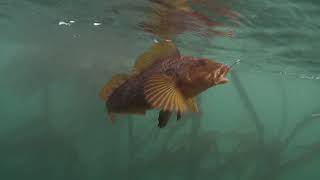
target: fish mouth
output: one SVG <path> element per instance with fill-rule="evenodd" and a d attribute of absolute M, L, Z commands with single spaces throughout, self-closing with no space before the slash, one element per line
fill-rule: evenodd
<path fill-rule="evenodd" d="M 227 77 L 226 76 L 229 71 L 230 68 L 227 66 L 223 65 L 220 71 L 220 75 L 218 76 L 218 80 L 220 84 L 225 83 L 227 83 L 229 81 Z"/>
<path fill-rule="evenodd" d="M 220 68 L 213 72 L 209 74 L 207 78 L 213 82 L 215 83 L 213 84 L 223 84 L 228 82 L 229 81 L 227 77 L 226 79 L 227 72 L 228 73 L 230 68 L 228 66 L 224 65 L 223 65 L 221 66 L 220 67 Z"/>

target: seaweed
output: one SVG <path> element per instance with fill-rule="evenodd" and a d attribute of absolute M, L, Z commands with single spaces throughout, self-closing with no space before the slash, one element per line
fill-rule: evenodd
<path fill-rule="evenodd" d="M 264 144 L 264 126 L 262 122 L 259 118 L 256 110 L 255 109 L 253 104 L 245 90 L 238 76 L 236 71 L 233 71 L 232 74 L 232 78 L 234 85 L 236 88 L 239 94 L 242 101 L 240 102 L 244 103 L 245 106 L 250 113 L 251 117 L 251 119 L 256 128 L 258 135 L 258 141 L 260 146 L 262 147 Z"/>

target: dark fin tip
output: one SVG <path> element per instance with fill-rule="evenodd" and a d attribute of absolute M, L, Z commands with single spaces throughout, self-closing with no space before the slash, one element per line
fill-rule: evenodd
<path fill-rule="evenodd" d="M 166 123 L 163 123 L 159 122 L 158 125 L 159 128 L 162 128 L 166 126 Z"/>
<path fill-rule="evenodd" d="M 165 127 L 167 124 L 171 115 L 171 112 L 161 110 L 159 113 L 158 122 L 158 127 L 161 128 Z"/>
<path fill-rule="evenodd" d="M 179 112 L 177 112 L 177 120 L 180 120 L 181 118 L 181 113 Z"/>

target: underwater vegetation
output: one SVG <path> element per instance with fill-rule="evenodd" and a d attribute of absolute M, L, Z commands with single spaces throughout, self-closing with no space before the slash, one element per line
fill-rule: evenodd
<path fill-rule="evenodd" d="M 165 135 L 161 135 L 162 131 L 154 131 L 154 129 L 144 134 L 138 131 L 135 133 L 133 126 L 134 120 L 128 124 L 128 140 L 130 151 L 128 169 L 130 176 L 139 179 L 150 178 L 156 175 L 165 175 L 171 177 L 177 174 L 184 179 L 243 179 L 250 180 L 263 179 L 267 180 L 280 179 L 286 175 L 291 173 L 294 169 L 301 168 L 320 156 L 320 141 L 301 145 L 295 144 L 293 148 L 289 146 L 295 143 L 295 138 L 302 134 L 308 127 L 320 120 L 320 117 L 316 114 L 320 109 L 316 109 L 313 113 L 307 115 L 297 123 L 287 135 L 283 135 L 285 127 L 279 128 L 278 135 L 268 139 L 266 134 L 264 125 L 257 115 L 256 111 L 237 74 L 233 73 L 232 78 L 244 105 L 250 114 L 250 119 L 255 128 L 249 131 L 243 131 L 236 129 L 232 131 L 225 132 L 217 130 L 211 130 L 207 131 L 201 130 L 201 124 L 202 118 L 201 114 L 197 116 L 190 117 L 192 120 L 190 129 L 185 130 L 186 124 L 179 126 L 176 123 Z M 146 146 L 156 143 L 160 143 L 159 138 L 161 141 L 160 150 L 148 157 L 144 156 Z M 226 142 L 231 144 L 224 148 Z M 289 151 L 295 151 L 294 155 Z M 185 123 L 189 120 L 184 120 Z"/>

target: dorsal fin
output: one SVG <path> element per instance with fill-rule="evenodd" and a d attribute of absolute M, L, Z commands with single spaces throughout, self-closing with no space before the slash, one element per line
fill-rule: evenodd
<path fill-rule="evenodd" d="M 167 57 L 181 56 L 180 55 L 180 53 L 176 46 L 175 46 L 173 42 L 169 41 L 164 41 L 162 42 L 157 42 L 152 46 L 151 46 L 149 50 L 141 55 L 137 58 L 133 69 L 133 74 L 135 74 L 135 75 L 140 73 L 146 69 L 151 65 L 157 61 L 155 60 L 163 59 Z"/>
<path fill-rule="evenodd" d="M 159 0 L 161 1 L 157 0 L 153 2 L 156 3 L 157 3 L 169 9 L 175 9 L 189 11 L 191 10 L 190 6 L 188 2 L 188 0 Z"/>
<path fill-rule="evenodd" d="M 113 76 L 112 76 L 111 80 L 109 80 L 107 84 L 103 87 L 100 93 L 100 97 L 107 102 L 108 98 L 113 91 L 115 89 L 122 85 L 124 82 L 130 78 L 130 75 L 124 74 L 117 74 Z"/>

